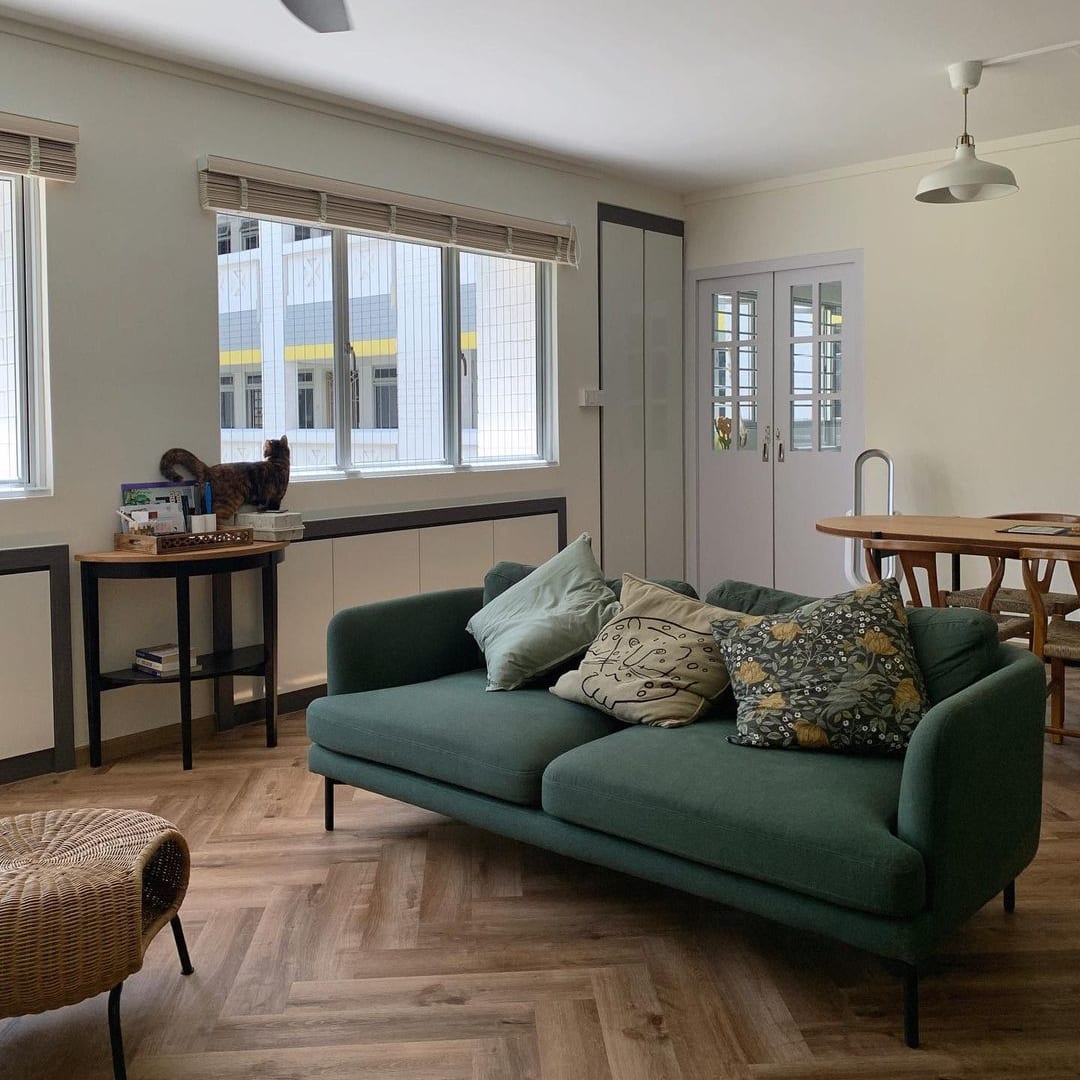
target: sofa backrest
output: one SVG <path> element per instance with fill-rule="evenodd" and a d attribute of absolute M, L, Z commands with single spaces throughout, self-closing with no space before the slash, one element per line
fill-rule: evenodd
<path fill-rule="evenodd" d="M 918 662 L 923 674 L 931 704 L 935 704 L 985 677 L 999 667 L 999 647 L 996 624 L 992 617 L 978 609 L 958 608 L 908 608 L 909 629 Z M 707 592 L 706 603 L 755 615 L 774 615 L 793 610 L 817 599 L 740 581 L 726 580 Z"/>
<path fill-rule="evenodd" d="M 486 604 L 515 584 L 523 580 L 536 566 L 510 561 L 501 561 L 491 568 L 485 576 L 484 583 L 483 602 Z M 689 597 L 697 599 L 697 594 L 693 587 L 686 582 L 667 579 L 648 579 Z M 606 580 L 618 600 L 620 596 L 622 583 L 621 578 Z"/>

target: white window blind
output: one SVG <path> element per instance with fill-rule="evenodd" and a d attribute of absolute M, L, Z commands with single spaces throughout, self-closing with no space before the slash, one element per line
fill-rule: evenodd
<path fill-rule="evenodd" d="M 76 147 L 79 137 L 78 127 L 12 114 L 0 113 L 0 171 L 17 174 L 43 177 L 50 180 L 74 181 L 76 177 Z"/>
<path fill-rule="evenodd" d="M 198 162 L 200 198 L 204 209 L 227 213 L 301 221 L 499 254 L 577 266 L 577 237 L 573 225 L 538 221 L 302 173 L 218 157 L 206 157 Z"/>

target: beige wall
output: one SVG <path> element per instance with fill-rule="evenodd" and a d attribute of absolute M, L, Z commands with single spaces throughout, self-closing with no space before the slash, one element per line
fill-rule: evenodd
<path fill-rule="evenodd" d="M 65 542 L 76 552 L 110 545 L 119 482 L 154 477 L 161 450 L 182 444 L 208 460 L 218 460 L 215 220 L 198 205 L 195 165 L 198 155 L 215 153 L 537 218 L 572 221 L 579 227 L 581 269 L 559 269 L 557 283 L 558 442 L 561 466 L 445 476 L 342 480 L 293 484 L 287 502 L 290 509 L 321 513 L 556 494 L 567 496 L 570 533 L 599 529 L 598 417 L 577 405 L 578 388 L 597 381 L 596 203 L 600 200 L 678 216 L 678 197 L 561 166 L 459 145 L 446 136 L 428 137 L 343 117 L 340 110 L 305 107 L 206 80 L 36 39 L 50 35 L 9 26 L 0 36 L 5 110 L 80 125 L 79 178 L 75 185 L 50 185 L 47 197 L 48 294 L 55 478 L 53 496 L 0 502 L 0 545 Z M 111 628 L 104 645 L 105 663 L 122 664 L 135 645 L 173 634 L 171 589 L 143 583 L 109 583 L 103 600 Z M 122 690 L 105 697 L 105 737 L 176 721 L 174 690 Z M 77 742 L 85 742 L 78 591 L 73 592 L 76 662 Z M 0 627 L 0 646 L 19 629 L 6 616 Z M 209 709 L 205 687 L 196 700 L 196 712 Z"/>
<path fill-rule="evenodd" d="M 926 206 L 912 199 L 917 179 L 947 153 L 906 162 L 883 162 L 831 178 L 776 185 L 729 196 L 688 199 L 686 265 L 691 269 L 847 249 L 863 249 L 865 284 L 865 441 L 888 450 L 896 460 L 898 510 L 903 512 L 976 514 L 1015 509 L 1076 511 L 1080 504 L 1076 407 L 1080 394 L 1080 360 L 1074 336 L 1080 275 L 1080 128 L 978 147 L 980 155 L 1013 168 L 1021 189 L 1016 195 L 993 202 L 963 206 Z"/>

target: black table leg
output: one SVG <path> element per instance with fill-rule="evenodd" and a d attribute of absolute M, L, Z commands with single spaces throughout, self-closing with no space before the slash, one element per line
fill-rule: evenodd
<path fill-rule="evenodd" d="M 213 652 L 226 653 L 233 649 L 233 631 L 231 573 L 212 574 L 212 614 Z M 234 678 L 230 675 L 214 678 L 214 704 L 217 730 L 229 730 L 235 726 L 234 705 Z"/>
<path fill-rule="evenodd" d="M 263 640 L 265 652 L 264 685 L 264 699 L 266 730 L 266 745 L 271 748 L 277 745 L 276 713 L 277 695 L 277 565 L 272 557 L 268 557 L 262 569 L 262 596 Z"/>
<path fill-rule="evenodd" d="M 122 981 L 111 989 L 108 1000 L 108 1015 L 113 1066 L 114 1080 L 126 1080 L 126 1069 L 120 1017 L 120 1000 L 123 984 Z"/>
<path fill-rule="evenodd" d="M 93 767 L 101 766 L 101 691 L 99 679 L 100 671 L 99 606 L 98 579 L 93 565 L 83 561 L 81 568 L 84 652 L 90 753 L 90 762 Z"/>
<path fill-rule="evenodd" d="M 179 571 L 176 578 L 176 599 L 179 658 L 180 667 L 179 676 L 183 770 L 192 769 L 192 712 L 191 689 L 190 636 L 190 578 L 185 572 Z"/>

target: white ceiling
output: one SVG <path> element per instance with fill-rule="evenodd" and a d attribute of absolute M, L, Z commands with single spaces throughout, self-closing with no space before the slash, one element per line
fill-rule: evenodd
<path fill-rule="evenodd" d="M 953 60 L 1002 56 L 1080 38 L 1080 0 L 543 0 L 347 0 L 357 31 L 319 36 L 295 20 L 277 0 L 2 0 L 1 12 L 153 54 L 300 87 L 595 163 L 686 191 L 784 176 L 948 147 L 960 129 L 961 98 L 949 89 L 944 66 Z M 1080 124 L 1080 52 L 1070 50 L 990 69 L 971 98 L 971 129 L 978 141 Z"/>

